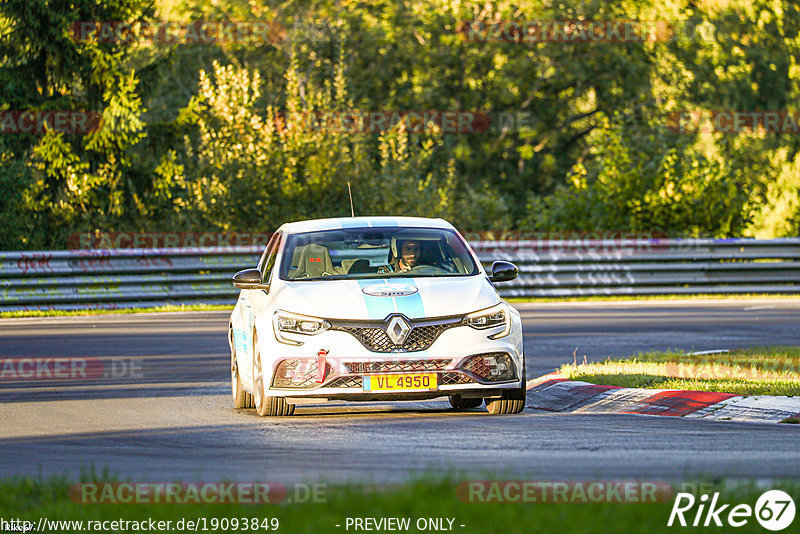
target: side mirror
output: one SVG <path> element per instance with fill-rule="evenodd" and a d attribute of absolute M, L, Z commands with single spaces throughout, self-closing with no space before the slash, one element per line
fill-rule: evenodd
<path fill-rule="evenodd" d="M 492 273 L 489 279 L 492 283 L 514 280 L 519 275 L 519 269 L 512 263 L 504 261 L 495 261 L 492 265 Z"/>
<path fill-rule="evenodd" d="M 261 274 L 258 269 L 246 269 L 236 273 L 232 278 L 233 285 L 240 289 L 260 289 L 265 287 L 262 283 Z"/>

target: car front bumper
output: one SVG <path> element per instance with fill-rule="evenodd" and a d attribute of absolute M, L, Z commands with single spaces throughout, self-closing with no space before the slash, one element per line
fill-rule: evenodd
<path fill-rule="evenodd" d="M 303 344 L 299 346 L 286 345 L 273 339 L 268 350 L 262 352 L 273 356 L 265 359 L 263 368 L 271 370 L 270 376 L 265 376 L 265 383 L 269 384 L 268 395 L 286 397 L 289 402 L 317 401 L 326 399 L 355 401 L 396 400 L 423 400 L 449 395 L 460 395 L 464 397 L 498 397 L 505 390 L 523 387 L 524 369 L 521 329 L 519 324 L 513 324 L 508 336 L 494 340 L 488 337 L 503 329 L 477 330 L 464 325 L 443 331 L 427 350 L 406 352 L 371 352 L 350 333 L 339 331 L 329 331 L 303 338 Z M 436 388 L 411 388 L 400 391 L 368 389 L 376 383 L 376 377 L 396 377 L 400 375 L 425 375 L 436 374 Z M 494 366 L 483 365 L 485 358 L 495 362 Z M 498 372 L 498 362 L 504 363 L 506 369 Z"/>

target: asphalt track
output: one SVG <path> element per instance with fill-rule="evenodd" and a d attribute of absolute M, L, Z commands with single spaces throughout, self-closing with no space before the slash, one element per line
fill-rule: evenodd
<path fill-rule="evenodd" d="M 345 404 L 340 403 L 298 408 L 295 418 L 258 418 L 252 410 L 232 410 L 228 386 L 227 312 L 0 320 L 0 358 L 98 357 L 109 370 L 112 362 L 121 376 L 74 381 L 0 380 L 0 476 L 65 474 L 73 477 L 92 467 L 99 472 L 106 468 L 117 477 L 151 482 L 224 480 L 298 482 L 321 481 L 397 482 L 421 473 L 447 473 L 470 477 L 557 480 L 639 479 L 800 478 L 800 428 L 796 425 L 737 423 L 638 415 L 553 414 L 529 410 L 516 416 L 491 417 L 482 409 L 455 414 L 446 402 Z M 747 300 L 709 301 L 647 301 L 517 305 L 524 318 L 528 377 L 544 374 L 576 357 L 592 360 L 662 349 L 705 350 L 754 346 L 800 344 L 800 300 Z"/>

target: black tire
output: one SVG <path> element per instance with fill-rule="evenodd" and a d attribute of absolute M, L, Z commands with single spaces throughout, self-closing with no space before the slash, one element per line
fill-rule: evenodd
<path fill-rule="evenodd" d="M 522 412 L 525 406 L 525 399 L 515 399 L 507 398 L 505 392 L 502 398 L 489 399 L 489 398 L 485 399 L 486 408 L 489 413 L 493 415 L 497 415 L 514 414 Z"/>
<path fill-rule="evenodd" d="M 254 407 L 252 395 L 242 388 L 241 378 L 238 371 L 239 368 L 232 329 L 229 332 L 229 341 L 231 352 L 231 382 L 233 402 L 235 408 L 240 409 Z"/>
<path fill-rule="evenodd" d="M 487 410 L 490 414 L 495 415 L 514 414 L 522 412 L 525 408 L 527 391 L 526 384 L 526 374 L 524 366 L 524 356 L 523 361 L 522 383 L 521 387 L 510 390 L 504 391 L 501 398 L 488 398 L 484 399 Z"/>
<path fill-rule="evenodd" d="M 253 388 L 254 390 L 253 401 L 256 411 L 259 416 L 286 416 L 293 415 L 295 410 L 295 405 L 288 403 L 285 397 L 276 397 L 266 396 L 259 348 L 256 334 L 254 331 L 253 340 Z"/>
<path fill-rule="evenodd" d="M 482 404 L 483 400 L 482 398 L 464 398 L 460 395 L 450 395 L 449 398 L 450 405 L 457 410 L 463 410 L 475 408 L 479 407 Z"/>

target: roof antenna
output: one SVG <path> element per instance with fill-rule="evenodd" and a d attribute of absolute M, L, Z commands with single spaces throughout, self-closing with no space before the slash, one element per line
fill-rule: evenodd
<path fill-rule="evenodd" d="M 351 210 L 351 217 L 355 217 L 354 214 L 352 195 L 350 183 L 348 180 L 347 184 Z"/>

